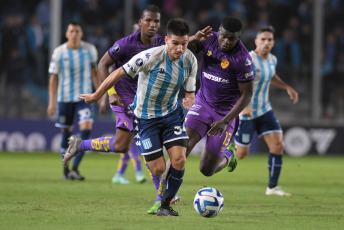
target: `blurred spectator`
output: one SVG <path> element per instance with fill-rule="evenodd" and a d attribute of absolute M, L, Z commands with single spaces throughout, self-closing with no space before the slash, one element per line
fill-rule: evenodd
<path fill-rule="evenodd" d="M 39 24 L 44 28 L 51 26 L 50 25 L 50 1 L 48 0 L 42 0 L 37 6 L 36 10 L 36 14 L 38 15 Z"/>
<path fill-rule="evenodd" d="M 5 92 L 6 98 L 5 103 L 6 107 L 4 109 L 6 118 L 9 118 L 9 114 L 13 117 L 21 118 L 23 110 L 22 108 L 23 104 L 23 84 L 24 70 L 26 66 L 25 59 L 21 57 L 18 49 L 14 47 L 10 49 L 9 53 L 9 58 L 5 62 L 6 86 L 5 85 L 6 94 Z M 16 108 L 16 116 L 13 116 L 13 108 Z"/>
<path fill-rule="evenodd" d="M 42 28 L 38 22 L 38 17 L 36 14 L 31 17 L 30 22 L 27 26 L 26 31 L 27 41 L 29 53 L 30 72 L 31 78 L 35 84 L 43 86 L 47 83 L 45 79 L 47 69 L 45 67 L 45 63 L 46 63 L 43 51 L 43 46 L 44 36 Z"/>
<path fill-rule="evenodd" d="M 287 28 L 283 32 L 283 37 L 277 40 L 275 45 L 274 52 L 276 56 L 279 61 L 279 71 L 281 76 L 285 76 L 282 78 L 286 79 L 286 82 L 296 85 L 299 83 L 298 75 L 302 62 L 301 50 L 299 42 L 294 38 L 292 29 Z"/>
<path fill-rule="evenodd" d="M 104 33 L 104 27 L 101 25 L 97 25 L 95 29 L 95 33 L 90 35 L 88 39 L 89 42 L 96 46 L 98 53 L 98 60 L 100 60 L 102 56 L 99 55 L 103 55 L 107 51 L 109 46 L 110 46 L 110 39 L 108 35 Z"/>

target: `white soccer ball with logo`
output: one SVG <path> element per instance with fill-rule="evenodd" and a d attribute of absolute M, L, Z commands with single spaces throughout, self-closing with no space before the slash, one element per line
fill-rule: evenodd
<path fill-rule="evenodd" d="M 196 193 L 193 204 L 196 211 L 198 213 L 202 216 L 205 217 L 209 218 L 214 217 L 220 214 L 223 208 L 224 204 L 224 199 L 222 195 L 217 189 L 210 187 L 206 187 L 201 189 Z"/>

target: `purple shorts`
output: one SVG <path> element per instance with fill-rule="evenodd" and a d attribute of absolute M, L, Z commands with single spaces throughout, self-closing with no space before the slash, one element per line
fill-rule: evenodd
<path fill-rule="evenodd" d="M 116 128 L 120 128 L 125 129 L 131 131 L 133 131 L 133 113 L 131 109 L 125 109 L 121 110 L 124 112 L 114 111 L 114 110 L 112 106 L 111 107 L 113 111 L 116 115 Z M 122 108 L 124 107 L 119 107 Z M 117 105 L 116 107 L 118 107 Z"/>
<path fill-rule="evenodd" d="M 210 125 L 215 121 L 221 120 L 225 115 L 217 113 L 212 109 L 205 103 L 197 99 L 196 102 L 188 112 L 187 114 L 185 123 L 187 128 L 193 129 L 199 133 L 201 137 L 204 137 L 210 129 Z M 206 144 L 206 148 L 207 148 L 214 154 L 223 158 L 225 150 L 232 141 L 237 131 L 239 123 L 239 117 L 234 118 L 228 125 L 226 130 L 220 138 L 220 133 L 215 136 L 207 136 Z"/>

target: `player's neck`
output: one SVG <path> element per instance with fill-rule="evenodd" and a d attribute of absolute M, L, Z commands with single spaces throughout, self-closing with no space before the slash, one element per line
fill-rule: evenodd
<path fill-rule="evenodd" d="M 79 49 L 81 44 L 80 42 L 77 43 L 67 42 L 67 47 L 70 49 Z"/>
<path fill-rule="evenodd" d="M 154 37 L 152 37 L 144 36 L 141 32 L 140 37 L 141 41 L 144 45 L 149 46 L 151 46 L 152 45 L 154 41 Z"/>
<path fill-rule="evenodd" d="M 265 54 L 264 54 L 260 52 L 258 52 L 260 51 L 256 49 L 255 52 L 261 59 L 266 60 L 268 59 L 269 53 Z"/>

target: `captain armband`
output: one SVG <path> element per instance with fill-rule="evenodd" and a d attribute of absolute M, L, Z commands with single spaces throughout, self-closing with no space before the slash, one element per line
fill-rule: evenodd
<path fill-rule="evenodd" d="M 117 94 L 116 89 L 115 91 L 114 87 L 111 87 L 107 92 L 109 96 L 116 94 Z"/>

